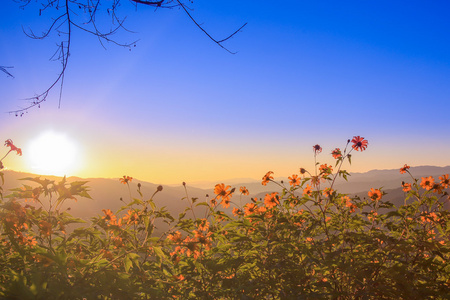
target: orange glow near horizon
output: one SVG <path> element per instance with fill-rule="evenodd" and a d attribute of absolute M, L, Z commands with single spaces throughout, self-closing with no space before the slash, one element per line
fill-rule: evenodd
<path fill-rule="evenodd" d="M 70 128 L 50 129 L 50 127 L 37 129 L 28 132 L 24 129 L 21 135 L 14 135 L 14 142 L 23 149 L 23 156 L 10 155 L 4 162 L 6 168 L 13 170 L 41 175 L 74 176 L 84 178 L 119 178 L 125 175 L 144 181 L 161 184 L 174 184 L 208 182 L 225 183 L 232 180 L 260 180 L 267 171 L 273 171 L 276 178 L 286 178 L 294 174 L 298 174 L 300 166 L 314 173 L 314 158 L 311 141 L 306 141 L 283 148 L 274 143 L 258 147 L 244 147 L 239 143 L 232 145 L 210 144 L 202 148 L 194 147 L 202 141 L 195 141 L 190 144 L 176 137 L 172 137 L 158 143 L 153 140 L 143 140 L 129 133 L 119 144 L 115 136 L 119 132 L 100 134 L 105 128 L 94 130 L 80 126 L 76 129 Z M 406 150 L 400 146 L 392 151 L 381 139 L 369 139 L 368 149 L 362 152 L 353 151 L 351 166 L 348 162 L 343 163 L 343 168 L 350 172 L 365 172 L 375 169 L 393 169 L 400 168 L 406 163 L 412 166 L 428 165 L 445 166 L 446 161 L 437 155 L 432 156 L 408 150 L 411 156 L 405 156 Z M 322 138 L 325 142 L 321 145 L 324 151 L 317 155 L 317 162 L 331 164 L 335 170 L 335 160 L 331 154 L 332 149 L 343 146 L 333 141 L 326 143 L 326 138 Z M 39 162 L 48 161 L 39 168 Z M 23 123 L 19 127 L 27 128 L 27 124 Z"/>

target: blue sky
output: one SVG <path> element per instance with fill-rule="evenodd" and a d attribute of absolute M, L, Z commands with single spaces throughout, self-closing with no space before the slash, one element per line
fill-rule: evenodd
<path fill-rule="evenodd" d="M 103 49 L 96 39 L 80 31 L 73 31 L 72 50 L 64 88 L 61 108 L 57 110 L 59 94 L 55 90 L 40 109 L 32 110 L 21 119 L 4 113 L 0 121 L 2 136 L 26 146 L 30 140 L 49 130 L 65 134 L 79 145 L 79 168 L 72 174 L 89 177 L 116 177 L 127 175 L 155 182 L 174 183 L 183 181 L 220 180 L 237 177 L 259 178 L 271 169 L 280 177 L 297 173 L 300 166 L 313 166 L 312 145 L 319 143 L 324 149 L 320 161 L 332 163 L 331 149 L 345 146 L 346 139 L 359 134 L 369 140 L 369 149 L 354 158 L 350 171 L 397 168 L 406 163 L 413 165 L 450 165 L 450 135 L 447 129 L 450 109 L 450 21 L 448 17 L 450 5 L 447 1 L 344 1 L 285 1 L 277 6 L 270 1 L 194 1 L 192 15 L 213 35 L 220 39 L 247 22 L 245 29 L 223 45 L 238 53 L 233 56 L 212 43 L 188 18 L 181 10 L 156 10 L 139 6 L 137 11 L 124 0 L 120 12 L 127 17 L 126 26 L 136 34 L 123 32 L 117 35 L 118 40 L 128 42 L 138 39 L 137 47 L 131 51 L 109 44 Z M 6 112 L 22 105 L 23 99 L 39 92 L 51 82 L 59 68 L 59 63 L 48 61 L 55 50 L 56 35 L 41 41 L 29 40 L 22 32 L 21 25 L 39 32 L 49 21 L 45 14 L 40 17 L 32 7 L 21 11 L 13 1 L 8 1 L 0 15 L 0 65 L 13 66 L 14 79 L 0 75 L 0 95 L 2 111 Z M 24 158 L 10 158 L 10 168 L 32 171 Z"/>

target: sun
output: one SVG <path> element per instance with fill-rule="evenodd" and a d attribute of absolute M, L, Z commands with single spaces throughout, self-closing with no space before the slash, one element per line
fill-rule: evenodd
<path fill-rule="evenodd" d="M 27 148 L 27 158 L 29 166 L 33 172 L 43 175 L 70 176 L 79 168 L 79 148 L 75 142 L 70 137 L 65 134 L 52 131 L 48 131 L 42 133 L 30 142 Z"/>

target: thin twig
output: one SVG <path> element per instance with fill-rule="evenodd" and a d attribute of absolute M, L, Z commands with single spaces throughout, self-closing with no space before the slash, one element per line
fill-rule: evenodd
<path fill-rule="evenodd" d="M 229 39 L 240 31 L 241 31 L 243 27 L 247 25 L 247 23 L 246 23 L 233 33 L 224 39 L 223 39 L 219 41 L 215 39 L 198 23 L 192 16 L 188 11 L 183 3 L 180 2 L 180 0 L 176 0 L 186 13 L 194 24 L 203 32 L 214 42 L 222 48 L 228 52 L 232 54 L 236 54 L 236 52 L 233 52 L 228 49 L 221 44 L 222 42 L 227 40 Z"/>

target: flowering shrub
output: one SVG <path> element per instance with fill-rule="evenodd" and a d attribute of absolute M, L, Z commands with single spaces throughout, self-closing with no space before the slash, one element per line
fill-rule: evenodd
<path fill-rule="evenodd" d="M 137 184 L 138 198 L 129 198 L 117 212 L 106 208 L 85 227 L 68 227 L 84 221 L 73 217 L 63 208 L 66 201 L 74 201 L 78 197 L 89 197 L 86 182 L 67 182 L 64 177 L 60 182 L 37 178 L 26 178 L 36 186 L 27 185 L 10 191 L 0 203 L 0 297 L 19 299 L 387 299 L 447 299 L 450 292 L 449 212 L 444 209 L 450 182 L 448 174 L 441 176 L 438 181 L 430 177 L 415 179 L 406 164 L 399 172 L 410 176 L 410 182 L 401 183 L 405 194 L 404 204 L 398 207 L 385 200 L 385 192 L 376 187 L 370 189 L 365 198 L 340 193 L 334 189 L 335 180 L 340 176 L 346 180 L 349 175 L 342 167 L 344 162 L 351 161 L 352 151 L 365 151 L 369 142 L 359 135 L 348 141 L 345 149 L 336 148 L 330 153 L 335 165 L 316 162 L 323 149 L 318 144 L 313 147 L 316 168 L 310 171 L 300 168 L 299 173 L 289 176 L 289 183 L 278 182 L 270 170 L 262 179 L 262 184 L 272 184 L 279 190 L 268 194 L 262 199 L 252 198 L 241 205 L 241 197 L 250 194 L 246 187 L 233 188 L 223 183 L 215 185 L 213 200 L 201 202 L 190 197 L 185 183 L 186 197 L 180 201 L 188 201 L 185 211 L 176 216 L 154 204 L 153 198 L 164 189 L 160 185 L 151 197 L 146 197 Z M 133 177 L 125 176 L 119 180 L 130 189 Z M 233 213 L 227 213 L 230 205 Z"/>

